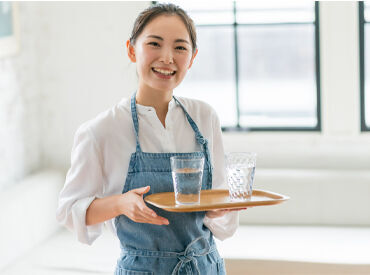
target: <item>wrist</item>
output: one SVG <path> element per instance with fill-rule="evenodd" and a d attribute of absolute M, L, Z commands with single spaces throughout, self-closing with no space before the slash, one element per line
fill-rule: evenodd
<path fill-rule="evenodd" d="M 113 200 L 113 209 L 114 215 L 115 217 L 120 215 L 123 214 L 122 203 L 122 198 L 123 194 L 118 194 L 120 195 L 115 195 L 113 198 L 114 202 Z"/>

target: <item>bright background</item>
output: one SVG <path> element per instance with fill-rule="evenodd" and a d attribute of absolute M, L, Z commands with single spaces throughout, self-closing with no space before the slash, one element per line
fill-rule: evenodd
<path fill-rule="evenodd" d="M 58 192 L 62 188 L 65 174 L 69 166 L 71 149 L 75 131 L 80 124 L 114 105 L 123 97 L 129 97 L 136 87 L 135 65 L 130 63 L 126 55 L 125 44 L 137 14 L 147 6 L 150 2 L 19 2 L 17 6 L 20 35 L 20 49 L 18 54 L 0 59 L 0 266 L 0 270 L 34 247 L 60 230 L 54 218 Z M 359 53 L 358 34 L 358 11 L 357 2 L 320 2 L 321 105 L 322 132 L 224 132 L 224 143 L 226 151 L 255 151 L 258 155 L 255 187 L 289 195 L 292 199 L 283 205 L 249 210 L 241 215 L 241 224 L 263 226 L 328 226 L 333 228 L 346 226 L 366 228 L 370 227 L 370 133 L 360 131 Z"/>

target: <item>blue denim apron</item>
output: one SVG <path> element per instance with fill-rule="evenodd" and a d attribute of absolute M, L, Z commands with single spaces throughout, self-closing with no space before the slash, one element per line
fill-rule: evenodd
<path fill-rule="evenodd" d="M 177 213 L 169 212 L 149 205 L 158 215 L 169 219 L 169 225 L 156 225 L 144 223 L 136 223 L 124 215 L 117 216 L 114 220 L 121 246 L 121 255 L 117 263 L 115 275 L 124 275 L 133 274 L 137 275 L 152 274 L 164 275 L 187 274 L 207 275 L 226 274 L 223 261 L 219 255 L 211 231 L 202 223 L 206 212 Z M 147 153 L 141 151 L 138 135 L 138 121 L 135 98 L 135 93 L 131 99 L 131 111 L 136 137 L 136 152 L 131 155 L 126 181 L 122 193 L 138 188 L 150 185 L 150 191 L 145 196 L 153 193 L 166 192 L 173 192 L 173 187 L 170 162 L 170 156 L 204 156 L 205 160 L 202 183 L 202 189 L 212 189 L 212 169 L 207 140 L 203 137 L 198 128 L 181 103 L 174 97 L 175 102 L 181 106 L 187 119 L 195 133 L 196 140 L 202 148 L 202 152 L 180 153 Z"/>

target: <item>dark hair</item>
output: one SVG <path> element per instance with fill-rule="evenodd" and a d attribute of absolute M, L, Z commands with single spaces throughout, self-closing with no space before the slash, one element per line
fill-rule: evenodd
<path fill-rule="evenodd" d="M 167 3 L 165 4 L 155 4 L 146 9 L 139 14 L 135 21 L 132 31 L 130 39 L 130 43 L 134 45 L 138 36 L 140 35 L 146 25 L 155 18 L 162 14 L 169 15 L 178 15 L 184 23 L 188 31 L 191 41 L 194 53 L 197 48 L 196 39 L 196 31 L 195 26 L 193 21 L 183 9 L 178 6 L 171 3 Z"/>

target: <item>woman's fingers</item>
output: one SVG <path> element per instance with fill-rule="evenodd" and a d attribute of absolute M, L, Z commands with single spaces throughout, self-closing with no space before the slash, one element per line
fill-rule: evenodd
<path fill-rule="evenodd" d="M 168 220 L 162 217 L 157 215 L 153 210 L 146 206 L 144 202 L 141 203 L 143 204 L 139 206 L 140 210 L 141 218 L 143 219 L 143 223 L 144 222 L 155 224 L 169 224 Z"/>
<path fill-rule="evenodd" d="M 234 209 L 225 209 L 228 211 L 236 211 L 247 210 L 247 208 L 238 208 Z M 249 207 L 248 206 L 248 208 L 249 208 Z"/>
<path fill-rule="evenodd" d="M 154 211 L 152 211 L 153 213 L 148 213 L 148 211 L 140 211 L 137 216 L 136 219 L 137 222 L 146 223 L 148 223 L 160 225 L 168 225 L 169 223 L 170 222 L 166 219 L 154 213 Z M 155 215 L 154 217 L 153 212 Z"/>
<path fill-rule="evenodd" d="M 146 206 L 146 205 L 142 199 L 141 199 L 138 204 L 138 207 L 139 211 L 148 216 L 153 217 L 157 217 L 156 213 L 153 210 Z"/>
<path fill-rule="evenodd" d="M 143 216 L 140 222 L 145 223 L 147 223 L 159 225 L 168 225 L 169 223 L 170 222 L 166 219 L 162 217 L 158 216 L 154 218 L 155 217 L 147 216 Z"/>
<path fill-rule="evenodd" d="M 148 192 L 149 192 L 150 188 L 150 186 L 146 186 L 144 187 L 139 188 L 135 189 L 132 189 L 131 191 L 138 195 L 142 195 Z"/>
<path fill-rule="evenodd" d="M 143 199 L 143 194 L 149 192 L 151 186 L 147 186 L 141 188 L 133 189 L 128 192 L 124 194 L 123 213 L 129 218 L 135 222 L 142 223 L 147 223 L 159 225 L 168 225 L 169 221 L 165 218 L 157 215 L 152 209 L 147 206 Z"/>

